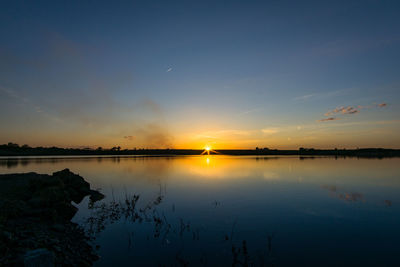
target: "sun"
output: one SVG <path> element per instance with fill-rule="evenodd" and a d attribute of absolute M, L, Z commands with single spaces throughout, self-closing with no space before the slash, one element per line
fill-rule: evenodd
<path fill-rule="evenodd" d="M 204 151 L 200 154 L 204 155 L 205 154 L 210 155 L 210 151 L 211 152 L 215 153 L 213 154 L 220 153 L 211 149 L 213 148 L 209 145 L 207 145 L 204 147 Z"/>

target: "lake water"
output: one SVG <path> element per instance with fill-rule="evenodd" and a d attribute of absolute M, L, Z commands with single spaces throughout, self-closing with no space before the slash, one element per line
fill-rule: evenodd
<path fill-rule="evenodd" d="M 95 265 L 100 266 L 118 265 L 123 266 L 179 266 L 188 263 L 192 266 L 240 266 L 247 264 L 284 266 L 289 265 L 309 265 L 332 266 L 352 265 L 363 266 L 400 266 L 400 158 L 369 159 L 322 157 L 232 157 L 219 155 L 214 156 L 154 157 L 80 157 L 56 158 L 0 159 L 0 173 L 32 172 L 49 173 L 67 168 L 85 178 L 95 189 L 99 188 L 107 197 L 91 209 L 87 198 L 79 206 L 79 211 L 73 220 L 89 228 L 88 217 L 93 217 L 99 231 L 94 231 L 101 258 Z M 125 199 L 132 200 L 134 195 L 139 195 L 135 209 L 127 213 Z"/>

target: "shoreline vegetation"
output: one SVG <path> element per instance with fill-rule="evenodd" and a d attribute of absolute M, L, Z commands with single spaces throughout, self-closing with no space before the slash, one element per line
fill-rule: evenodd
<path fill-rule="evenodd" d="M 80 203 L 85 196 L 90 196 L 90 202 L 93 203 L 104 198 L 103 194 L 95 190 L 90 189 L 90 185 L 82 177 L 64 169 L 51 175 L 32 173 L 4 174 L 0 175 L 0 266 L 91 266 L 98 258 L 90 242 L 90 238 L 78 224 L 71 222 L 72 218 L 78 210 L 71 202 Z"/>
<path fill-rule="evenodd" d="M 206 229 L 180 217 L 168 216 L 156 208 L 164 201 L 166 191 L 161 186 L 155 197 L 147 201 L 140 201 L 140 195 L 131 195 L 127 193 L 121 199 L 117 199 L 113 196 L 109 201 L 99 201 L 106 197 L 98 191 L 90 189 L 90 185 L 80 176 L 65 169 L 49 175 L 33 173 L 17 173 L 0 175 L 0 266 L 91 266 L 99 259 L 98 250 L 100 246 L 95 244 L 96 239 L 107 226 L 121 221 L 131 224 L 145 224 L 152 228 L 152 234 L 147 237 L 160 242 L 165 246 L 172 242 L 177 244 L 190 241 L 197 243 Z M 257 251 L 257 256 L 250 254 L 246 240 L 234 238 L 236 219 L 230 229 L 225 229 L 217 239 L 223 251 L 231 251 L 230 257 L 222 259 L 227 263 L 231 262 L 233 266 L 275 266 L 272 250 L 272 235 L 267 236 L 268 246 L 261 251 Z M 213 260 L 211 254 L 209 259 L 204 252 L 193 258 L 183 253 L 180 247 L 175 253 L 171 253 L 169 259 L 172 266 L 207 265 L 209 260 Z M 92 213 L 80 223 L 74 223 L 70 221 L 78 210 L 71 202 L 80 203 L 85 196 L 89 196 L 88 208 Z M 134 240 L 134 231 L 129 231 L 127 235 L 128 239 L 128 251 L 137 245 Z M 154 266 L 165 266 L 170 265 L 155 258 Z M 145 265 L 153 265 L 150 258 Z M 175 204 L 173 204 L 173 213 L 175 213 Z"/>
<path fill-rule="evenodd" d="M 166 155 L 170 156 L 179 155 L 201 155 L 205 151 L 201 149 L 144 149 L 146 148 L 122 149 L 121 147 L 105 148 L 99 147 L 95 149 L 91 148 L 70 148 L 48 147 L 31 147 L 27 145 L 20 145 L 13 143 L 0 145 L 0 156 L 71 156 L 86 155 L 90 156 L 113 155 L 119 155 L 123 156 L 134 155 L 155 155 Z M 282 150 L 256 147 L 255 149 L 233 149 L 215 150 L 209 151 L 209 154 L 216 155 L 230 155 L 234 156 L 251 155 L 283 155 L 316 156 L 338 156 L 361 157 L 400 157 L 400 149 L 368 148 L 347 149 L 343 148 L 328 149 L 300 148 L 297 150 Z"/>

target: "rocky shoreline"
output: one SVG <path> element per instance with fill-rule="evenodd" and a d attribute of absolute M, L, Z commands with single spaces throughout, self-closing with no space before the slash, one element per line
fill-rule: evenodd
<path fill-rule="evenodd" d="M 0 175 L 0 265 L 15 266 L 91 266 L 98 257 L 90 243 L 90 239 L 79 225 L 70 221 L 78 209 L 70 202 L 80 203 L 86 195 L 93 202 L 101 199 L 105 196 L 94 190 L 90 189 L 90 185 L 80 176 L 73 173 L 67 169 L 49 175 L 33 173 L 13 174 Z"/>

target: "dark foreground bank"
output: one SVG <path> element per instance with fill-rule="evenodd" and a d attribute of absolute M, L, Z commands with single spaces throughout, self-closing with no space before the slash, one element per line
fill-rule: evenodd
<path fill-rule="evenodd" d="M 90 185 L 80 176 L 66 169 L 50 175 L 31 173 L 0 175 L 0 266 L 54 266 L 89 266 L 98 258 L 89 243 L 90 239 L 80 226 L 70 221 L 78 209 L 70 202 L 80 203 L 85 196 L 89 196 L 92 202 L 102 199 L 103 195 L 97 191 L 90 189 Z"/>

